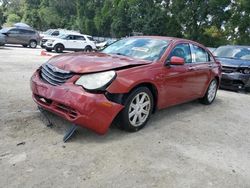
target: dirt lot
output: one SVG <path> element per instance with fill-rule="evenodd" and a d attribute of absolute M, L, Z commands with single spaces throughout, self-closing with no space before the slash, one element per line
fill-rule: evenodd
<path fill-rule="evenodd" d="M 94 187 L 198 187 L 250 187 L 250 95 L 226 91 L 219 91 L 215 103 L 210 106 L 204 106 L 196 101 L 157 112 L 152 118 L 147 127 L 139 132 L 131 134 L 113 128 L 104 136 L 99 136 L 85 129 L 80 129 L 72 140 L 67 143 L 62 142 L 63 135 L 70 124 L 52 114 L 48 114 L 55 126 L 51 129 L 45 126 L 46 121 L 37 109 L 35 104 L 32 100 L 29 85 L 29 79 L 36 68 L 50 58 L 48 57 L 40 56 L 40 49 L 28 49 L 16 47 L 0 48 L 0 154 L 0 187 Z"/>

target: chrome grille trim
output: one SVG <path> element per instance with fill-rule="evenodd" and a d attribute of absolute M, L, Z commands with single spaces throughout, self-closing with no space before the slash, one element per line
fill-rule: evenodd
<path fill-rule="evenodd" d="M 47 63 L 45 64 L 43 64 L 41 69 L 40 76 L 43 80 L 54 86 L 61 85 L 67 81 L 68 79 L 72 78 L 73 74 L 72 73 L 68 71 L 62 70 L 54 66 Z"/>

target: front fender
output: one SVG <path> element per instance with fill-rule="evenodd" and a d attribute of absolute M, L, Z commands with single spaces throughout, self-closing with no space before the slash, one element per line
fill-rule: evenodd
<path fill-rule="evenodd" d="M 117 71 L 117 76 L 115 80 L 112 83 L 106 90 L 110 93 L 129 93 L 132 89 L 141 84 L 143 84 L 148 83 L 153 85 L 157 90 L 160 88 L 162 81 L 159 77 L 159 73 L 161 72 L 162 67 L 159 63 L 155 63 L 155 65 L 150 64 L 148 65 L 144 65 L 126 69 L 121 70 Z"/>

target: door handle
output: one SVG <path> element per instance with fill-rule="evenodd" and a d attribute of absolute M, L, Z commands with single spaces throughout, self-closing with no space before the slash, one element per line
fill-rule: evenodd
<path fill-rule="evenodd" d="M 188 68 L 189 72 L 190 71 L 196 70 L 196 68 L 191 66 L 191 67 Z"/>

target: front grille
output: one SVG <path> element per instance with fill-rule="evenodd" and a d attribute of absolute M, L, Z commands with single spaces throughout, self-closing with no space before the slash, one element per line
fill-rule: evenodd
<path fill-rule="evenodd" d="M 73 74 L 71 72 L 62 70 L 54 66 L 47 63 L 43 65 L 42 66 L 41 70 L 40 75 L 42 79 L 50 84 L 55 86 L 60 85 L 64 83 L 69 79 L 72 78 Z"/>
<path fill-rule="evenodd" d="M 222 72 L 228 73 L 237 72 L 237 67 L 234 67 L 222 66 Z"/>

